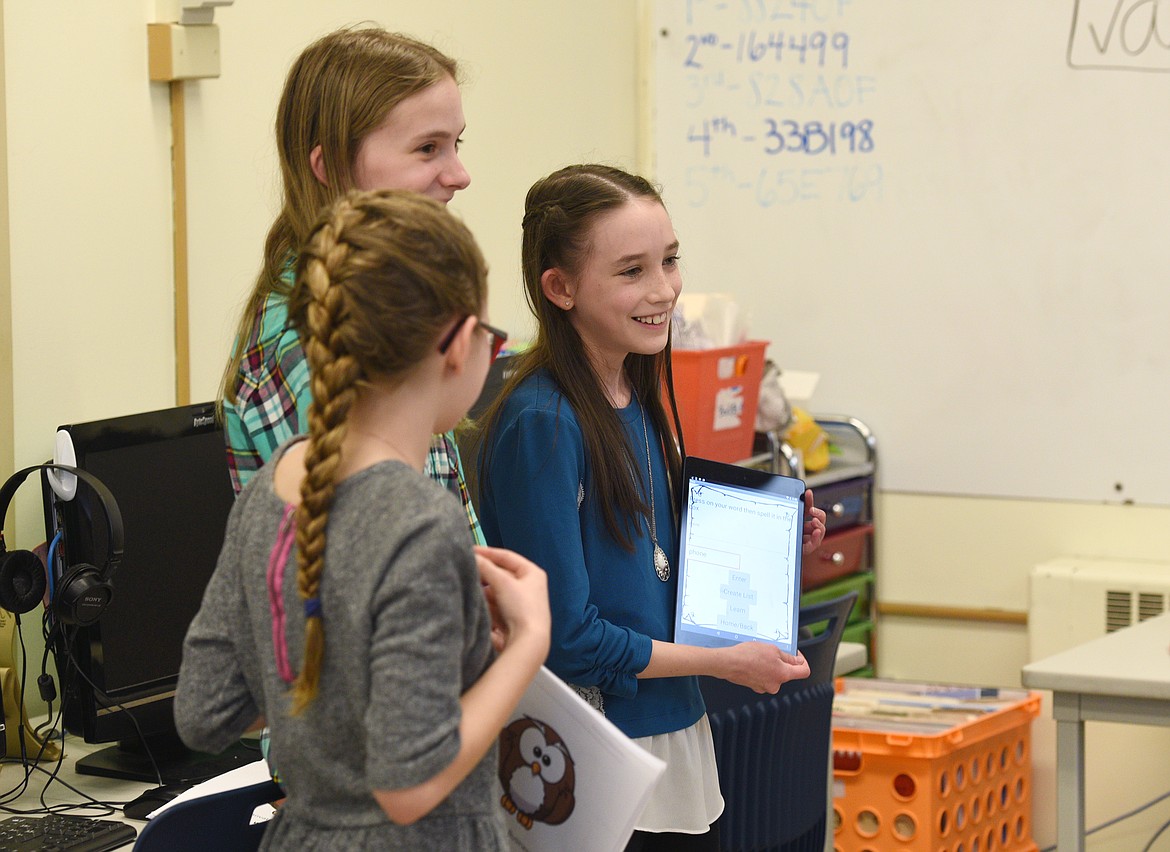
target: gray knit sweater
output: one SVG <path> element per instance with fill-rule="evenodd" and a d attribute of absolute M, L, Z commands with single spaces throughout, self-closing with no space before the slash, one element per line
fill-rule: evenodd
<path fill-rule="evenodd" d="M 233 508 L 218 565 L 186 638 L 175 708 L 178 731 L 191 748 L 214 752 L 224 749 L 261 715 L 271 728 L 271 754 L 289 797 L 266 833 L 264 849 L 507 849 L 506 832 L 494 788 L 495 748 L 454 792 L 423 820 L 407 828 L 390 823 L 370 791 L 408 787 L 427 780 L 451 762 L 459 748 L 460 695 L 481 676 L 491 659 L 490 622 L 478 580 L 466 518 L 455 497 L 403 464 L 386 461 L 341 482 L 328 522 L 325 568 L 320 586 L 325 632 L 325 654 L 318 697 L 299 717 L 289 716 L 288 686 L 277 672 L 273 614 L 283 602 L 285 639 L 290 667 L 298 672 L 303 651 L 303 604 L 296 590 L 296 546 L 284 566 L 281 593 L 274 598 L 265 574 L 286 506 L 273 491 L 272 473 L 279 454 L 250 481 Z"/>

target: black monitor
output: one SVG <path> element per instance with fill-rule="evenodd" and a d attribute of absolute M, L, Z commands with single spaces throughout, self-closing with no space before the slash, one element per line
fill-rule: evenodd
<path fill-rule="evenodd" d="M 78 760 L 77 772 L 172 784 L 194 783 L 260 757 L 256 750 L 243 746 L 219 757 L 189 751 L 178 738 L 172 710 L 184 638 L 217 561 L 234 495 L 227 468 L 224 439 L 212 402 L 59 427 L 71 439 L 77 466 L 98 478 L 112 492 L 123 520 L 124 546 L 122 562 L 111 578 L 114 595 L 96 623 L 90 626 L 56 625 L 50 640 L 61 683 L 64 728 L 89 743 L 117 743 Z M 43 480 L 48 539 L 63 534 L 54 552 L 51 581 L 59 581 L 66 566 L 87 563 L 101 567 L 106 557 L 108 532 L 93 493 L 79 486 L 74 500 L 61 500 Z"/>

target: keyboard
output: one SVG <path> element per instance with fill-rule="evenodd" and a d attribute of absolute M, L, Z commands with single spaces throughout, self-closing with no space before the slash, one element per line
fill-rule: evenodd
<path fill-rule="evenodd" d="M 50 850 L 57 852 L 103 852 L 116 849 L 134 841 L 138 831 L 132 826 L 121 822 L 88 817 L 56 814 L 35 817 L 15 816 L 0 820 L 0 852 L 38 852 Z"/>

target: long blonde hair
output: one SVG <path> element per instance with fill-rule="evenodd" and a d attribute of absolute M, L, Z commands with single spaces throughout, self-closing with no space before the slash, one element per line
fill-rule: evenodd
<path fill-rule="evenodd" d="M 348 193 L 321 215 L 298 259 L 296 283 L 289 301 L 290 320 L 300 333 L 310 370 L 313 401 L 309 413 L 309 435 L 300 503 L 296 515 L 298 559 L 297 588 L 307 605 L 304 661 L 293 689 L 293 713 L 300 712 L 316 696 L 324 647 L 324 625 L 318 596 L 325 556 L 327 528 L 350 408 L 370 378 L 393 382 L 405 370 L 418 364 L 436 344 L 441 332 L 457 318 L 480 313 L 486 301 L 486 263 L 469 230 L 440 203 L 411 192 L 384 190 Z"/>
<path fill-rule="evenodd" d="M 336 30 L 306 47 L 289 70 L 277 111 L 275 133 L 283 187 L 282 209 L 267 232 L 262 267 L 238 321 L 232 353 L 221 380 L 220 400 L 235 403 L 241 359 L 249 344 L 257 314 L 273 292 L 286 295 L 290 287 L 281 279 L 297 248 L 304 244 L 320 211 L 335 198 L 354 187 L 353 164 L 361 141 L 381 124 L 394 106 L 447 76 L 458 81 L 457 62 L 431 46 L 404 35 L 368 26 Z M 318 181 L 311 166 L 310 152 L 320 144 L 326 183 Z"/>

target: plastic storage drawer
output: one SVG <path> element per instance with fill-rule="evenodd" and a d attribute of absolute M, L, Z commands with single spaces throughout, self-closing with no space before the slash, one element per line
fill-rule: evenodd
<path fill-rule="evenodd" d="M 863 524 L 828 534 L 816 551 L 802 557 L 801 582 L 802 590 L 821 586 L 827 582 L 861 570 L 869 564 L 866 558 L 870 538 L 873 528 L 873 524 Z"/>
<path fill-rule="evenodd" d="M 869 518 L 868 500 L 872 479 L 867 476 L 819 486 L 813 492 L 815 505 L 826 512 L 826 531 L 831 532 L 855 525 Z"/>

